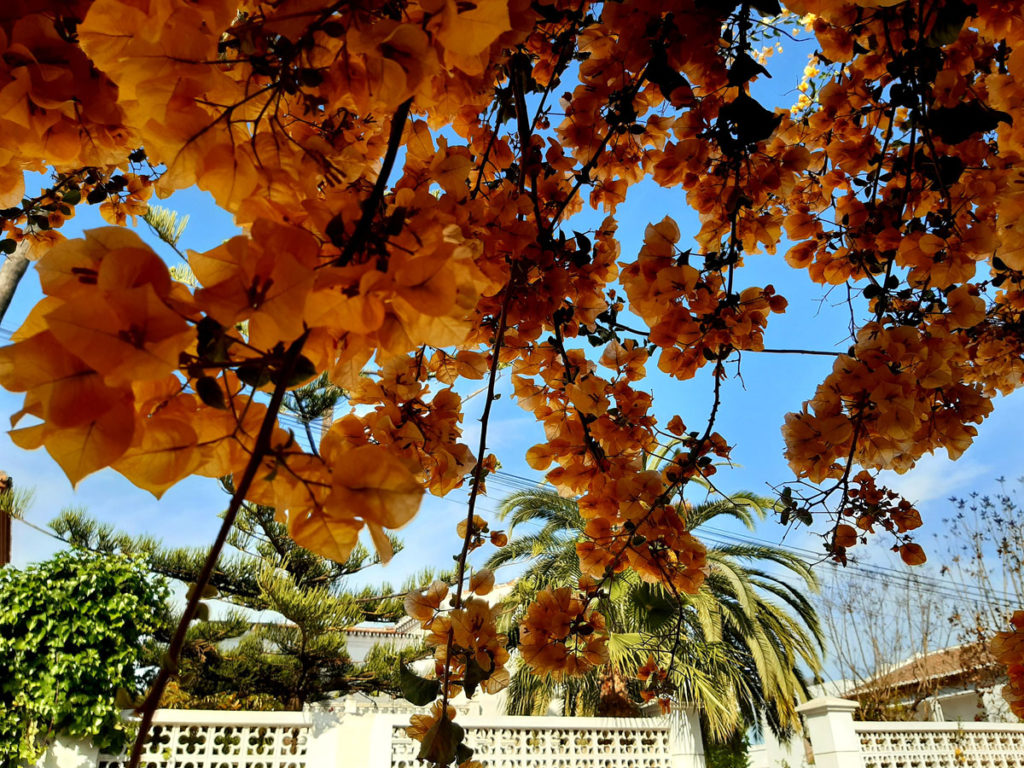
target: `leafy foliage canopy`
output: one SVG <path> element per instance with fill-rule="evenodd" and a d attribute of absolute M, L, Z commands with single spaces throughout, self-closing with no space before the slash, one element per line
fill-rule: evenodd
<path fill-rule="evenodd" d="M 129 733 L 120 712 L 140 689 L 143 639 L 156 628 L 155 621 L 168 594 L 164 582 L 154 577 L 138 559 L 65 552 L 23 571 L 10 568 L 0 571 L 0 701 L 0 762 L 9 765 L 34 761 L 49 740 L 58 733 L 89 740 L 101 750 L 119 753 Z"/>

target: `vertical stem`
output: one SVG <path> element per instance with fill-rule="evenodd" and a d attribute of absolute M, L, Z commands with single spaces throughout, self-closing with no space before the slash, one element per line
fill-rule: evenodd
<path fill-rule="evenodd" d="M 361 216 L 352 235 L 346 243 L 343 251 L 332 264 L 336 266 L 347 266 L 364 245 L 371 231 L 374 218 L 383 200 L 389 178 L 395 162 L 413 99 L 411 97 L 399 105 L 392 119 L 387 147 L 380 171 L 370 195 L 364 202 Z"/>
<path fill-rule="evenodd" d="M 290 379 L 308 334 L 308 329 L 303 335 L 293 342 L 285 354 L 279 381 L 273 392 L 254 444 L 253 451 L 233 495 L 219 531 L 193 587 L 169 647 L 167 663 L 162 666 L 142 706 L 140 727 L 132 749 L 128 768 L 138 768 L 142 751 L 163 692 L 173 673 L 184 644 L 189 625 L 195 617 L 205 588 L 209 583 L 224 545 L 247 493 L 263 459 L 270 451 L 270 441 L 276 421 L 287 387 L 286 382 Z"/>
<path fill-rule="evenodd" d="M 467 527 L 457 563 L 456 576 L 456 591 L 453 606 L 456 610 L 461 607 L 465 569 L 473 533 L 473 522 L 476 502 L 483 479 L 483 465 L 490 414 L 493 403 L 500 353 L 506 328 L 507 314 L 514 281 L 510 281 L 506 286 L 494 342 L 487 391 L 487 398 L 481 418 L 481 431 L 476 464 L 473 471 L 473 476 L 467 512 Z M 442 712 L 446 711 L 449 696 L 450 682 L 451 658 L 453 646 L 453 630 L 449 628 L 447 637 L 444 676 L 442 692 Z"/>
<path fill-rule="evenodd" d="M 16 511 L 14 498 L 13 481 L 4 471 L 0 470 L 0 569 L 10 563 L 12 555 L 12 519 Z"/>

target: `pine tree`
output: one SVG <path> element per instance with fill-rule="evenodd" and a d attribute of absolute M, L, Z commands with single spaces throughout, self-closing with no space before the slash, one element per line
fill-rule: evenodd
<path fill-rule="evenodd" d="M 335 692 L 399 690 L 393 670 L 420 651 L 378 649 L 365 666 L 352 663 L 346 650 L 345 630 L 363 621 L 394 621 L 404 616 L 402 594 L 449 575 L 426 572 L 411 577 L 398 589 L 387 583 L 354 591 L 343 584 L 349 576 L 378 564 L 380 559 L 359 544 L 345 563 L 334 562 L 297 545 L 271 507 L 244 503 L 228 540 L 232 552 L 220 558 L 205 597 L 231 606 L 228 611 L 211 618 L 208 605 L 203 620 L 193 623 L 179 666 L 177 682 L 169 688 L 163 705 L 192 708 L 295 709 Z M 129 536 L 91 518 L 82 509 L 66 509 L 49 526 L 71 546 L 106 553 L 143 554 L 154 572 L 188 586 L 196 581 L 207 553 L 201 548 L 167 548 L 152 536 Z M 308 386 L 290 394 L 290 408 L 301 421 L 312 422 L 331 410 L 342 394 L 337 388 Z M 154 666 L 160 663 L 179 617 L 169 608 L 147 653 Z M 220 481 L 228 494 L 234 490 L 229 478 Z M 390 536 L 395 553 L 402 548 L 399 540 Z M 254 612 L 271 613 L 271 618 L 254 619 Z"/>
<path fill-rule="evenodd" d="M 363 621 L 395 621 L 403 615 L 400 594 L 422 586 L 436 577 L 431 572 L 412 577 L 397 590 L 389 583 L 354 591 L 344 587 L 344 578 L 379 563 L 362 546 L 344 563 L 335 563 L 296 546 L 270 508 L 246 504 L 230 539 L 234 551 L 220 560 L 207 597 L 231 608 L 192 624 L 179 668 L 177 684 L 169 689 L 164 705 L 191 708 L 295 709 L 335 692 L 399 690 L 389 668 L 417 654 L 418 648 L 400 654 L 383 648 L 372 655 L 373 664 L 354 665 L 346 652 L 345 630 Z M 153 571 L 187 586 L 195 581 L 206 554 L 199 548 L 166 548 L 151 536 L 128 536 L 88 517 L 82 509 L 67 509 L 49 526 L 71 546 L 100 552 L 143 554 Z M 159 665 L 178 617 L 169 606 L 148 652 L 151 663 Z M 256 621 L 254 612 L 272 614 Z M 392 544 L 397 552 L 402 546 L 396 539 Z"/>

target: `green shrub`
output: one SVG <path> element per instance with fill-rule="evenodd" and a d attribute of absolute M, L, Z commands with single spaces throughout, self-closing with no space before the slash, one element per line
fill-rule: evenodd
<path fill-rule="evenodd" d="M 736 732 L 726 741 L 717 742 L 704 738 L 705 761 L 707 768 L 749 768 L 750 762 L 748 752 L 750 745 L 747 735 L 742 732 Z"/>
<path fill-rule="evenodd" d="M 152 631 L 168 592 L 164 583 L 152 576 L 141 561 L 124 557 L 99 556 L 82 552 L 62 552 L 46 562 L 22 570 L 8 569 L 0 571 L 0 766 L 34 761 L 57 733 L 88 740 L 104 751 L 120 752 L 128 735 L 120 714 L 118 691 L 134 697 L 143 687 L 138 666 L 141 639 Z"/>

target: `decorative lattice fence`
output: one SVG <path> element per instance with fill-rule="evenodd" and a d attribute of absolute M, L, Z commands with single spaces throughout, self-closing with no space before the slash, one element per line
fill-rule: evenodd
<path fill-rule="evenodd" d="M 334 709 L 316 713 L 207 712 L 159 710 L 140 765 L 146 768 L 371 768 L 423 768 L 416 758 L 420 745 L 406 735 L 410 711 L 398 714 L 395 707 L 377 702 L 351 701 Z M 632 719 L 533 717 L 474 717 L 460 714 L 457 720 L 466 730 L 466 743 L 488 768 L 705 768 L 695 719 L 685 716 L 672 720 L 645 718 Z M 99 768 L 123 768 L 128 763 L 123 756 L 100 755 L 94 764 Z"/>
<path fill-rule="evenodd" d="M 466 732 L 466 744 L 474 750 L 474 759 L 482 761 L 487 768 L 672 768 L 683 764 L 672 760 L 671 725 L 665 720 L 640 719 L 507 717 L 492 721 L 467 719 L 462 724 Z M 420 744 L 407 736 L 402 725 L 396 722 L 392 727 L 391 768 L 422 768 L 423 764 L 415 760 Z"/>
<path fill-rule="evenodd" d="M 416 756 L 421 745 L 407 736 L 405 729 L 415 708 L 386 701 L 353 699 L 304 712 L 284 713 L 158 710 L 140 763 L 145 768 L 423 768 Z M 705 768 L 696 714 L 682 710 L 670 718 L 590 718 L 475 716 L 460 711 L 456 721 L 466 730 L 466 743 L 487 768 Z M 126 757 L 100 754 L 90 744 L 72 740 L 53 745 L 44 765 L 48 768 L 126 768 Z"/>
<path fill-rule="evenodd" d="M 139 764 L 144 768 L 316 768 L 306 763 L 309 722 L 302 713 L 205 712 L 160 710 Z M 128 764 L 124 757 L 100 754 L 97 768 L 122 768 Z"/>
<path fill-rule="evenodd" d="M 1024 726 L 992 723 L 905 723 L 857 722 L 854 727 L 859 740 L 865 768 L 1024 768 Z"/>
<path fill-rule="evenodd" d="M 854 721 L 853 715 L 858 706 L 856 701 L 824 696 L 801 705 L 797 710 L 803 715 L 805 735 L 809 738 L 814 760 L 811 764 L 793 750 L 772 764 L 765 760 L 753 761 L 751 768 L 772 768 L 783 762 L 794 768 L 811 765 L 815 768 L 1024 768 L 1024 723 L 956 722 L 892 722 Z"/>

